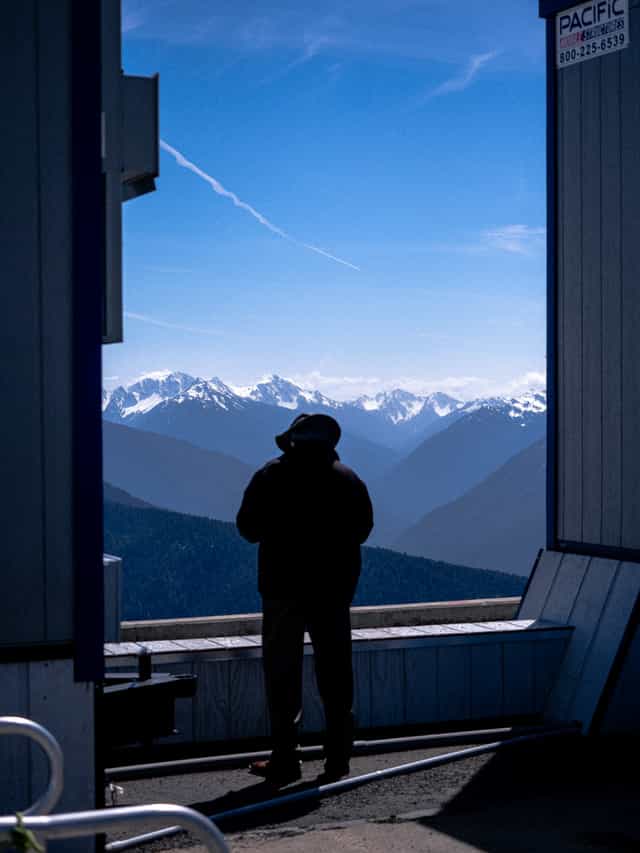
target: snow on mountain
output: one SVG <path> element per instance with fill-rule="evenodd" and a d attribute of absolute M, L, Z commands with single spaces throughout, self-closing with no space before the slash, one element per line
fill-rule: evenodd
<path fill-rule="evenodd" d="M 242 401 L 234 391 L 216 376 L 208 380 L 199 379 L 178 394 L 171 398 L 173 402 L 180 403 L 190 400 L 198 400 L 204 405 L 212 404 L 227 411 L 242 408 Z"/>
<path fill-rule="evenodd" d="M 307 407 L 336 409 L 341 408 L 343 404 L 326 397 L 317 391 L 307 390 L 302 388 L 289 380 L 274 374 L 253 385 L 247 386 L 230 386 L 238 396 L 267 404 L 289 409 L 293 411 Z"/>
<path fill-rule="evenodd" d="M 294 411 L 336 411 L 350 422 L 354 417 L 365 418 L 369 414 L 380 424 L 394 431 L 396 427 L 410 428 L 417 433 L 429 424 L 431 430 L 438 428 L 436 422 L 440 422 L 444 426 L 453 417 L 457 418 L 485 409 L 508 414 L 513 419 L 525 425 L 530 417 L 546 412 L 546 392 L 542 390 L 531 390 L 517 397 L 496 397 L 463 403 L 445 393 L 437 392 L 426 395 L 418 395 L 400 388 L 344 402 L 334 400 L 317 391 L 302 388 L 290 380 L 274 374 L 253 385 L 239 386 L 227 384 L 217 377 L 206 380 L 180 371 L 156 371 L 145 375 L 128 386 L 120 386 L 109 392 L 103 390 L 102 403 L 104 416 L 108 421 L 125 422 L 148 413 L 157 407 L 170 401 L 177 404 L 197 400 L 204 406 L 213 406 L 227 411 L 240 410 L 254 402 Z"/>
<path fill-rule="evenodd" d="M 118 386 L 108 395 L 103 394 L 103 414 L 106 419 L 115 421 L 124 420 L 149 411 L 161 403 L 178 395 L 198 381 L 193 377 L 182 372 L 158 371 L 144 375 L 128 386 Z"/>
<path fill-rule="evenodd" d="M 444 417 L 462 405 L 459 401 L 443 393 L 438 392 L 428 395 L 417 395 L 401 389 L 395 389 L 391 391 L 380 392 L 374 396 L 363 396 L 354 401 L 354 405 L 368 412 L 377 412 L 393 424 L 405 423 L 415 418 L 425 410 L 429 410 L 439 417 Z"/>
<path fill-rule="evenodd" d="M 528 391 L 517 397 L 498 397 L 474 400 L 461 406 L 459 410 L 459 414 L 469 414 L 484 409 L 508 415 L 512 419 L 521 421 L 523 425 L 532 416 L 543 414 L 547 409 L 547 399 L 546 390 L 541 389 Z"/>

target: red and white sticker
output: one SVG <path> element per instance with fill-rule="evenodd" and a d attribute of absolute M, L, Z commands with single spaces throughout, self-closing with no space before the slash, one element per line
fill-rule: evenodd
<path fill-rule="evenodd" d="M 629 43 L 629 21 L 628 0 L 593 0 L 566 10 L 556 16 L 556 64 L 559 69 L 626 48 Z"/>

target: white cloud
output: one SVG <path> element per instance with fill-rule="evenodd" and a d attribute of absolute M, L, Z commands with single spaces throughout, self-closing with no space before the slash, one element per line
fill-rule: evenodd
<path fill-rule="evenodd" d="M 526 256 L 530 256 L 544 250 L 547 230 L 543 227 L 520 224 L 510 224 L 485 230 L 467 242 L 463 241 L 448 243 L 432 243 L 427 246 L 428 252 L 465 255 L 480 255 L 496 251 Z"/>
<path fill-rule="evenodd" d="M 129 319 L 155 326 L 163 328 L 187 332 L 195 334 L 201 334 L 205 335 L 218 336 L 222 334 L 220 330 L 202 328 L 165 321 L 148 315 L 125 311 L 124 316 Z"/>
<path fill-rule="evenodd" d="M 400 388 L 416 394 L 424 394 L 441 391 L 465 401 L 481 397 L 518 395 L 528 390 L 546 387 L 546 378 L 543 371 L 532 370 L 511 379 L 497 380 L 487 377 L 468 375 L 431 378 L 412 376 L 397 376 L 388 378 L 372 375 L 328 375 L 316 370 L 308 372 L 293 374 L 288 378 L 303 388 L 317 390 L 338 400 L 349 400 L 362 395 L 373 395 L 381 391 L 388 391 Z"/>
<path fill-rule="evenodd" d="M 217 194 L 231 200 L 234 206 L 246 211 L 262 225 L 278 236 L 296 245 L 314 252 L 356 271 L 361 271 L 359 267 L 348 261 L 332 254 L 317 246 L 299 241 L 271 222 L 261 213 L 248 203 L 243 201 L 233 192 L 227 189 L 216 179 L 205 172 L 189 160 L 179 151 L 161 139 L 160 147 L 174 157 L 179 166 L 189 170 L 208 183 Z"/>
<path fill-rule="evenodd" d="M 433 90 L 427 96 L 427 100 L 431 98 L 442 96 L 464 90 L 470 86 L 482 68 L 488 63 L 492 61 L 499 55 L 499 51 L 492 51 L 487 53 L 472 55 L 465 68 L 458 74 L 445 81 Z"/>
<path fill-rule="evenodd" d="M 488 247 L 515 254 L 529 255 L 545 246 L 546 229 L 542 227 L 534 227 L 522 224 L 512 224 L 485 231 L 483 235 L 483 241 Z"/>
<path fill-rule="evenodd" d="M 302 53 L 296 58 L 290 62 L 280 71 L 268 77 L 262 81 L 262 85 L 270 84 L 283 78 L 295 69 L 309 62 L 317 56 L 321 49 L 331 44 L 331 39 L 327 36 L 318 36 L 309 39 L 305 39 L 305 45 Z"/>

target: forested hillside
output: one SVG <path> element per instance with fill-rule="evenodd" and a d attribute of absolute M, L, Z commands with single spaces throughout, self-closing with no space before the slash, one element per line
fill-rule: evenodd
<path fill-rule="evenodd" d="M 238 535 L 233 524 L 156 509 L 127 506 L 106 500 L 105 506 L 105 552 L 123 557 L 124 564 L 124 619 L 135 619 L 195 616 L 258 611 L 260 606 L 256 585 L 256 547 L 245 542 Z M 377 548 L 363 548 L 364 566 L 355 604 L 388 604 L 516 595 L 523 591 L 524 579 L 507 574 L 447 564 Z"/>

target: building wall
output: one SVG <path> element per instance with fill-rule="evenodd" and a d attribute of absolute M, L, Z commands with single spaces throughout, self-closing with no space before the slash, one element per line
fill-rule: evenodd
<path fill-rule="evenodd" d="M 82 519 L 98 518 L 101 481 L 86 449 L 99 433 L 99 327 L 97 310 L 90 316 L 86 294 L 100 302 L 103 258 L 99 243 L 103 198 L 94 189 L 102 186 L 99 137 L 100 97 L 98 68 L 99 21 L 94 18 L 100 5 L 61 0 L 23 0 L 4 5 L 0 34 L 1 170 L 0 249 L 3 301 L 0 316 L 0 397 L 3 406 L 0 460 L 2 544 L 0 639 L 0 715 L 25 715 L 45 725 L 59 740 L 65 754 L 65 794 L 57 809 L 91 809 L 103 795 L 96 787 L 94 700 L 96 689 L 81 654 L 87 645 L 85 623 L 95 623 L 95 639 L 101 648 L 102 609 L 99 536 Z M 46 785 L 46 764 L 39 751 L 17 736 L 0 738 L 0 815 L 29 806 Z M 51 843 L 51 849 L 93 851 L 93 839 Z M 95 601 L 82 594 L 82 607 L 75 607 L 74 594 L 88 576 L 95 585 Z M 88 234 L 93 226 L 98 236 L 94 243 L 78 239 L 80 221 Z M 85 404 L 95 390 L 96 405 Z M 74 29 L 83 33 L 83 39 L 72 38 Z"/>
<path fill-rule="evenodd" d="M 64 752 L 64 792 L 55 811 L 74 811 L 93 807 L 96 797 L 96 778 L 93 753 L 94 703 L 94 685 L 73 681 L 73 663 L 68 660 L 57 661 L 16 663 L 0 665 L 2 692 L 0 715 L 23 716 L 34 720 L 47 728 L 56 737 Z M 48 783 L 48 762 L 40 748 L 21 736 L 3 736 L 0 741 L 0 816 L 24 810 L 41 796 Z M 60 850 L 85 850 L 93 847 L 83 842 L 67 840 L 50 844 Z"/>
<path fill-rule="evenodd" d="M 0 170 L 4 197 L 0 212 L 0 246 L 3 274 L 3 309 L 0 313 L 0 398 L 3 402 L 1 467 L 3 544 L 2 596 L 5 603 L 0 621 L 0 647 L 37 643 L 59 643 L 71 641 L 73 631 L 71 346 L 72 265 L 71 250 L 71 171 L 70 0 L 22 0 L 3 9 L 3 25 L 0 29 L 0 69 L 3 129 L 0 139 Z"/>
<path fill-rule="evenodd" d="M 557 71 L 557 163 L 558 175 L 557 318 L 557 539 L 567 542 L 640 550 L 640 71 L 640 0 L 631 0 L 631 46 L 621 51 Z"/>

